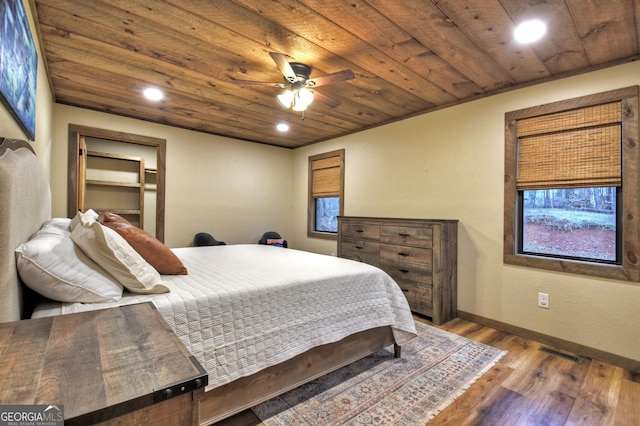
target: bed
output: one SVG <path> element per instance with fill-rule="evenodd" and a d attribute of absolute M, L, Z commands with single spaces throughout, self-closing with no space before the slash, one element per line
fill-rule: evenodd
<path fill-rule="evenodd" d="M 415 336 L 415 328 L 409 307 L 401 290 L 387 274 L 372 266 L 344 259 L 296 250 L 256 244 L 180 248 L 171 250 L 188 272 L 161 276 L 161 291 L 145 294 L 125 290 L 119 299 L 89 303 L 51 301 L 32 291 L 21 282 L 16 263 L 16 250 L 31 241 L 52 223 L 50 192 L 44 171 L 28 143 L 16 140 L 0 139 L 0 251 L 0 321 L 11 321 L 36 316 L 49 316 L 151 301 L 174 331 L 209 374 L 209 387 L 194 396 L 195 424 L 209 424 L 229 416 L 394 343 L 399 357 L 399 347 Z"/>

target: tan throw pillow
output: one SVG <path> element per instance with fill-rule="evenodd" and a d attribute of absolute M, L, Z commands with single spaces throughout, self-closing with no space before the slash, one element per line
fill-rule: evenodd
<path fill-rule="evenodd" d="M 88 215 L 79 213 L 80 220 L 71 233 L 71 238 L 89 258 L 102 267 L 120 283 L 131 292 L 145 294 L 169 292 L 169 288 L 163 285 L 160 274 L 133 249 L 124 238 L 111 229 L 101 224 Z"/>
<path fill-rule="evenodd" d="M 120 235 L 152 266 L 161 274 L 170 275 L 185 275 L 189 273 L 186 268 L 177 256 L 164 244 L 149 233 L 131 224 L 127 220 L 116 214 L 107 212 L 102 212 L 98 218 L 98 222 L 114 230 Z"/>

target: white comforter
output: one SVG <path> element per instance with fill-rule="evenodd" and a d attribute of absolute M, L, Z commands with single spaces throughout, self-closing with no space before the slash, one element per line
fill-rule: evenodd
<path fill-rule="evenodd" d="M 380 326 L 392 325 L 395 341 L 401 345 L 415 336 L 415 327 L 406 299 L 398 286 L 386 273 L 370 265 L 339 258 L 290 249 L 254 244 L 173 249 L 189 270 L 189 276 L 163 276 L 165 284 L 171 289 L 170 293 L 150 296 L 125 294 L 119 305 L 152 301 L 160 313 L 209 374 L 209 388 L 216 387 L 289 359 L 315 346 L 337 341 L 353 333 Z M 75 303 L 62 305 L 62 314 L 111 307 L 115 304 L 88 304 Z"/>

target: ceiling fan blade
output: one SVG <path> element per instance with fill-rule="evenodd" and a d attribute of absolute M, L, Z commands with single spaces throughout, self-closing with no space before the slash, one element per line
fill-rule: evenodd
<path fill-rule="evenodd" d="M 258 85 L 274 87 L 279 88 L 285 88 L 286 86 L 282 83 L 264 82 L 258 81 L 242 80 L 232 79 L 231 81 L 236 84 L 253 85 Z"/>
<path fill-rule="evenodd" d="M 313 90 L 314 100 L 322 103 L 332 108 L 338 107 L 341 103 L 341 102 L 321 93 Z"/>
<path fill-rule="evenodd" d="M 354 79 L 355 77 L 354 73 L 350 70 L 344 70 L 338 72 L 321 76 L 307 80 L 306 85 L 310 87 L 317 87 L 323 85 Z"/>
<path fill-rule="evenodd" d="M 286 56 L 282 54 L 274 52 L 270 52 L 269 54 L 287 81 L 293 83 L 297 81 L 297 77 Z"/>

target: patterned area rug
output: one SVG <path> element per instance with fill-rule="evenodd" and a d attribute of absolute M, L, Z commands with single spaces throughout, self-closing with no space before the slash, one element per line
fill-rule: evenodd
<path fill-rule="evenodd" d="M 319 425 L 424 425 L 450 404 L 504 356 L 506 352 L 416 321 L 418 336 L 402 348 L 402 358 L 393 358 L 393 346 L 376 353 L 257 406 L 252 409 L 266 426 Z"/>

